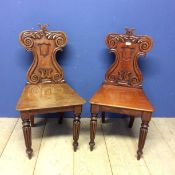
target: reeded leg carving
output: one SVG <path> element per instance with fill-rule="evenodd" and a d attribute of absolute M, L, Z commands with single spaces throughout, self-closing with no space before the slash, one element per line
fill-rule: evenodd
<path fill-rule="evenodd" d="M 34 127 L 34 115 L 30 115 L 30 117 L 31 127 Z"/>
<path fill-rule="evenodd" d="M 74 151 L 76 151 L 78 146 L 79 133 L 80 129 L 80 113 L 76 113 L 74 114 L 73 129 L 73 143 Z"/>
<path fill-rule="evenodd" d="M 62 112 L 60 112 L 60 114 L 59 118 L 58 123 L 61 124 L 63 123 L 64 113 Z"/>
<path fill-rule="evenodd" d="M 130 116 L 130 119 L 128 127 L 131 128 L 132 128 L 135 118 L 134 116 Z"/>
<path fill-rule="evenodd" d="M 141 160 L 140 159 L 143 153 L 143 150 L 147 134 L 148 133 L 149 121 L 144 121 L 142 120 L 140 131 L 139 139 L 138 146 L 137 156 L 137 160 Z"/>
<path fill-rule="evenodd" d="M 30 120 L 28 119 L 22 119 L 23 131 L 25 142 L 26 148 L 26 152 L 29 158 L 30 159 L 31 159 L 33 150 L 32 151 L 31 145 L 32 147 L 31 134 L 31 129 Z"/>
<path fill-rule="evenodd" d="M 97 113 L 91 113 L 90 129 L 90 143 L 89 141 L 90 148 L 91 152 L 92 151 L 95 145 L 95 141 L 94 143 L 95 138 L 97 123 Z"/>
<path fill-rule="evenodd" d="M 105 123 L 105 112 L 102 112 L 101 116 L 102 114 L 102 123 Z"/>

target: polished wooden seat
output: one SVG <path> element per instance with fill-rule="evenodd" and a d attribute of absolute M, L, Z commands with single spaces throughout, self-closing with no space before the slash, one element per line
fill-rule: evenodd
<path fill-rule="evenodd" d="M 49 83 L 41 84 L 42 83 L 35 85 L 27 85 L 25 86 L 17 105 L 16 109 L 19 111 L 33 110 L 37 110 L 50 109 L 61 107 L 67 107 L 71 106 L 82 105 L 85 101 L 70 87 L 67 83 L 57 84 L 47 84 Z"/>
<path fill-rule="evenodd" d="M 100 88 L 94 95 L 91 99 L 90 102 L 91 104 L 102 105 L 111 107 L 115 107 L 117 106 L 118 108 L 129 109 L 135 110 L 152 112 L 154 111 L 153 107 L 146 96 L 145 95 L 143 89 L 126 87 L 109 85 L 107 84 L 103 84 Z"/>
<path fill-rule="evenodd" d="M 80 126 L 80 117 L 82 109 L 82 106 L 86 101 L 78 95 L 64 80 L 64 74 L 62 69 L 56 60 L 56 56 L 57 51 L 61 51 L 67 42 L 67 38 L 65 33 L 60 31 L 47 31 L 47 25 L 39 25 L 40 30 L 32 31 L 25 31 L 20 34 L 20 42 L 28 51 L 32 51 L 34 56 L 33 62 L 27 73 L 27 83 L 21 95 L 17 104 L 16 109 L 20 112 L 22 120 L 24 137 L 25 141 L 27 156 L 31 159 L 33 150 L 32 151 L 31 130 L 31 126 L 34 126 L 34 116 L 37 114 L 51 113 L 55 113 L 59 112 L 60 116 L 59 123 L 62 123 L 63 116 L 64 112 L 70 111 L 74 112 L 73 129 L 73 145 L 75 152 L 78 146 L 78 142 Z"/>
<path fill-rule="evenodd" d="M 148 130 L 148 125 L 151 118 L 152 113 L 154 109 L 146 96 L 142 87 L 142 82 L 143 78 L 137 62 L 139 55 L 145 55 L 152 47 L 152 41 L 150 37 L 146 36 L 136 36 L 133 29 L 126 29 L 126 34 L 118 34 L 112 33 L 108 34 L 105 40 L 107 45 L 111 51 L 116 55 L 116 59 L 112 65 L 106 73 L 104 82 L 100 88 L 93 96 L 90 100 L 91 106 L 90 136 L 90 149 L 93 150 L 95 143 L 95 137 L 97 122 L 97 116 L 100 111 L 102 114 L 102 122 L 105 122 L 105 112 L 111 112 L 128 115 L 130 118 L 129 127 L 131 128 L 133 125 L 135 117 L 141 117 L 142 121 L 140 131 L 137 155 L 137 159 L 139 159 L 143 153 L 143 149 L 145 142 L 146 137 Z"/>

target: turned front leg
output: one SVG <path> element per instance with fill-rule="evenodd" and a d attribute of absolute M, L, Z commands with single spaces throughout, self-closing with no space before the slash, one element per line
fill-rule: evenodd
<path fill-rule="evenodd" d="M 60 124 L 62 124 L 64 116 L 64 112 L 60 112 L 60 114 L 58 122 Z"/>
<path fill-rule="evenodd" d="M 74 113 L 73 128 L 73 143 L 74 151 L 76 151 L 78 146 L 78 142 L 80 129 L 80 115 L 82 114 L 78 113 Z"/>
<path fill-rule="evenodd" d="M 149 122 L 151 118 L 151 114 L 147 114 L 143 116 L 142 117 L 142 121 L 140 131 L 139 137 L 138 148 L 137 154 L 137 158 L 139 161 L 143 153 L 143 149 L 145 144 L 146 137 L 148 132 Z"/>
<path fill-rule="evenodd" d="M 92 151 L 95 145 L 95 141 L 94 143 L 96 131 L 97 125 L 97 113 L 91 113 L 90 128 L 90 143 L 89 141 L 90 148 L 91 152 Z"/>
<path fill-rule="evenodd" d="M 102 123 L 105 123 L 105 112 L 102 112 L 101 116 L 102 114 L 101 118 L 102 116 Z"/>
<path fill-rule="evenodd" d="M 25 142 L 26 148 L 26 152 L 29 158 L 30 159 L 31 159 L 33 150 L 32 151 L 31 145 L 32 147 L 31 134 L 31 123 L 29 119 L 22 119 L 22 123 L 23 127 L 22 126 Z"/>

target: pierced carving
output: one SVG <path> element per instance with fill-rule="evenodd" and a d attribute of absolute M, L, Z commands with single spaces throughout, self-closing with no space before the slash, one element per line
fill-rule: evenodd
<path fill-rule="evenodd" d="M 50 79 L 52 76 L 53 69 L 51 68 L 39 68 L 38 70 L 40 74 L 40 77 L 44 79 Z"/>
<path fill-rule="evenodd" d="M 115 61 L 107 72 L 105 76 L 105 83 L 113 84 L 118 85 L 136 87 L 142 87 L 142 80 L 143 80 L 141 72 L 138 66 L 137 60 L 140 55 L 145 55 L 152 47 L 152 43 L 153 43 L 151 38 L 147 36 L 135 36 L 134 33 L 135 30 L 126 28 L 126 33 L 124 34 L 114 34 L 112 33 L 107 35 L 105 41 L 108 47 L 111 51 L 115 53 L 116 57 Z"/>
<path fill-rule="evenodd" d="M 41 30 L 33 31 L 25 31 L 20 34 L 20 42 L 28 51 L 32 51 L 34 56 L 34 59 L 32 64 L 28 71 L 27 75 L 27 79 L 30 84 L 35 84 L 45 82 L 49 82 L 60 83 L 64 81 L 64 74 L 62 69 L 57 62 L 55 56 L 57 51 L 61 50 L 65 46 L 67 42 L 67 38 L 65 33 L 60 31 L 48 31 L 47 29 L 48 25 L 39 25 L 40 29 Z"/>

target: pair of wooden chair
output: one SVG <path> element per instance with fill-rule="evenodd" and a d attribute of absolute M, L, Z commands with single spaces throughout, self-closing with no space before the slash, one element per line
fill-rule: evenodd
<path fill-rule="evenodd" d="M 80 127 L 80 117 L 82 109 L 82 106 L 86 101 L 78 95 L 64 80 L 64 76 L 62 68 L 59 65 L 56 60 L 56 52 L 61 51 L 67 42 L 67 38 L 64 32 L 56 31 L 47 31 L 47 25 L 40 25 L 40 30 L 36 31 L 25 31 L 20 34 L 20 42 L 27 50 L 33 52 L 34 59 L 32 64 L 27 73 L 27 83 L 18 102 L 16 109 L 21 113 L 26 150 L 28 157 L 31 159 L 32 155 L 31 126 L 34 126 L 34 117 L 36 114 L 40 114 L 56 112 L 60 113 L 60 119 L 59 123 L 62 123 L 63 116 L 63 112 L 70 111 L 74 112 L 73 129 L 73 147 L 75 152 L 77 150 Z M 132 127 L 135 117 L 141 117 L 142 121 L 138 146 L 137 158 L 140 159 L 144 145 L 148 129 L 148 124 L 151 118 L 153 108 L 144 93 L 142 87 L 142 76 L 137 63 L 137 59 L 139 55 L 143 55 L 151 49 L 152 45 L 152 40 L 147 36 L 135 36 L 132 29 L 126 29 L 126 33 L 122 35 L 116 34 L 109 34 L 106 38 L 106 43 L 110 50 L 116 54 L 116 60 L 106 74 L 104 83 L 95 94 L 90 101 L 91 105 L 90 136 L 90 149 L 93 150 L 97 123 L 97 116 L 99 112 L 102 112 L 102 121 L 105 122 L 105 112 L 113 112 L 130 115 L 130 121 L 129 126 Z"/>

